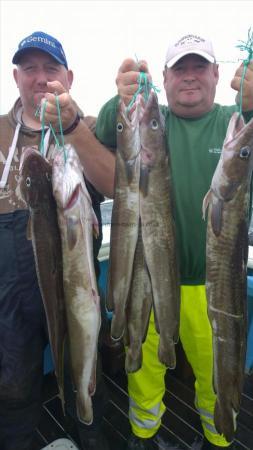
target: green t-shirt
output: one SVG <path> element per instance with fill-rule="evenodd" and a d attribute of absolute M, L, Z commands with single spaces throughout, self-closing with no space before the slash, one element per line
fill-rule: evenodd
<path fill-rule="evenodd" d="M 180 264 L 181 284 L 188 285 L 197 285 L 205 283 L 205 257 L 207 217 L 203 220 L 202 213 L 202 207 L 203 199 L 210 187 L 213 174 L 218 162 L 231 115 L 239 108 L 235 106 L 222 106 L 214 103 L 213 109 L 202 117 L 193 119 L 187 119 L 181 118 L 172 113 L 165 105 L 160 108 L 165 117 L 167 144 L 170 152 L 176 228 Z M 99 114 L 96 126 L 96 134 L 99 140 L 108 147 L 116 149 L 116 118 L 118 103 L 118 97 L 116 96 L 104 105 Z M 245 119 L 249 119 L 253 114 L 249 113 Z"/>

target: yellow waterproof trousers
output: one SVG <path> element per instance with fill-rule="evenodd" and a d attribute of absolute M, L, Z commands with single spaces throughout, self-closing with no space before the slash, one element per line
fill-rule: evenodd
<path fill-rule="evenodd" d="M 205 436 L 213 444 L 225 447 L 230 444 L 217 432 L 214 425 L 213 414 L 216 397 L 213 390 L 212 381 L 213 354 L 211 328 L 207 314 L 207 304 L 205 286 L 181 286 L 180 332 L 180 338 L 186 355 L 196 378 L 195 386 L 196 394 L 195 403 L 200 415 Z M 165 392 L 165 383 L 164 378 L 166 370 L 165 366 L 158 361 L 158 350 L 159 336 L 155 330 L 153 312 L 151 315 L 147 337 L 143 347 L 143 365 L 139 371 L 128 375 L 128 388 L 130 400 L 129 409 L 129 417 L 133 433 L 138 437 L 147 438 L 152 437 L 160 427 L 162 416 L 165 410 L 165 406 L 162 400 Z"/>

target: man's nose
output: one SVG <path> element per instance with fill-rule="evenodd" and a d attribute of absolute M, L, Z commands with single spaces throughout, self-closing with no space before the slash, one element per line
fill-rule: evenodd
<path fill-rule="evenodd" d="M 46 72 L 47 71 L 42 70 L 38 70 L 36 76 L 37 74 L 36 79 L 37 83 L 41 85 L 46 85 L 49 80 L 48 75 Z"/>
<path fill-rule="evenodd" d="M 189 69 L 185 70 L 184 75 L 184 80 L 190 82 L 188 81 L 192 81 L 196 79 L 196 76 L 194 70 L 193 71 L 190 67 Z"/>

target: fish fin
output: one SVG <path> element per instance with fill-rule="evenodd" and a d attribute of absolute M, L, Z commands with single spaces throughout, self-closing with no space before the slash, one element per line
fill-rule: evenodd
<path fill-rule="evenodd" d="M 150 307 L 149 312 L 146 316 L 146 324 L 145 322 L 143 326 L 142 343 L 146 342 L 145 341 L 147 336 L 149 324 L 151 312 L 152 304 L 152 300 L 150 303 Z M 150 295 L 152 295 L 151 293 Z"/>
<path fill-rule="evenodd" d="M 93 236 L 97 239 L 99 236 L 99 226 L 97 217 L 94 210 L 93 209 L 92 207 L 92 211 L 93 227 Z"/>
<path fill-rule="evenodd" d="M 155 326 L 155 328 L 157 333 L 160 334 L 159 322 L 157 316 L 155 308 L 155 305 L 153 301 L 154 320 Z"/>
<path fill-rule="evenodd" d="M 139 185 L 140 191 L 141 191 L 143 196 L 145 197 L 148 195 L 149 179 L 149 170 L 147 167 L 143 167 L 143 165 L 140 169 L 140 178 Z"/>
<path fill-rule="evenodd" d="M 173 340 L 174 344 L 177 344 L 179 341 L 179 332 L 180 322 L 179 320 L 175 327 L 175 331 L 173 336 Z"/>
<path fill-rule="evenodd" d="M 203 220 L 205 220 L 206 214 L 207 209 L 210 203 L 212 196 L 212 192 L 210 188 L 209 190 L 205 196 L 203 200 L 202 207 L 202 216 Z"/>
<path fill-rule="evenodd" d="M 80 394 L 81 393 L 77 392 L 76 397 L 76 405 L 77 415 L 79 420 L 86 425 L 91 425 L 93 421 L 93 414 L 92 401 L 90 396 L 88 395 L 84 396 L 83 392 L 80 396 Z"/>
<path fill-rule="evenodd" d="M 26 231 L 26 236 L 27 240 L 32 240 L 32 221 L 31 216 L 30 214 L 28 221 Z"/>
<path fill-rule="evenodd" d="M 128 327 L 126 327 L 124 331 L 123 340 L 124 342 L 124 346 L 128 347 L 130 344 L 130 339 Z"/>
<path fill-rule="evenodd" d="M 64 352 L 66 337 L 66 335 L 65 334 L 63 341 L 62 351 L 60 357 L 59 367 L 60 373 L 56 375 L 58 375 L 58 381 L 59 395 L 61 402 L 63 412 L 64 416 L 66 415 L 65 408 L 64 386 Z"/>
<path fill-rule="evenodd" d="M 218 433 L 223 434 L 226 439 L 228 442 L 232 442 L 233 440 L 236 428 L 236 414 L 232 407 L 225 402 L 224 399 L 221 403 L 217 398 L 215 405 L 214 414 L 214 422 L 216 429 Z"/>
<path fill-rule="evenodd" d="M 67 220 L 66 227 L 67 225 L 67 237 L 68 247 L 70 251 L 74 248 L 78 240 L 76 224 L 76 222 L 72 217 L 68 217 Z"/>
<path fill-rule="evenodd" d="M 109 261 L 108 272 L 106 288 L 106 292 L 105 303 L 107 312 L 111 312 L 114 311 L 114 305 L 113 286 L 113 269 L 111 253 L 111 248 L 110 250 Z"/>
<path fill-rule="evenodd" d="M 223 201 L 219 199 L 218 199 L 216 203 L 212 205 L 211 214 L 211 222 L 213 233 L 216 235 L 214 236 L 219 236 L 222 228 L 222 217 L 223 205 Z"/>
<path fill-rule="evenodd" d="M 110 270 L 109 269 L 107 284 L 106 301 L 105 299 L 106 307 L 106 311 L 109 312 L 109 313 L 114 311 L 114 305 L 113 296 L 111 288 L 110 274 Z"/>
<path fill-rule="evenodd" d="M 93 396 L 95 394 L 96 388 L 96 372 L 97 358 L 95 358 L 93 365 L 91 376 L 88 389 L 89 395 Z"/>
<path fill-rule="evenodd" d="M 141 368 L 142 364 L 142 346 L 138 347 L 139 348 L 134 348 L 134 351 L 131 350 L 133 349 L 129 347 L 126 353 L 125 365 L 125 369 L 127 373 L 133 373 L 137 371 Z"/>

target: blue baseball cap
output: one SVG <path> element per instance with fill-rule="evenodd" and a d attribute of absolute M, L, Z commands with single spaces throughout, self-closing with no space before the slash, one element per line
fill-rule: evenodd
<path fill-rule="evenodd" d="M 14 55 L 12 61 L 13 64 L 18 64 L 23 54 L 29 50 L 34 49 L 40 50 L 50 55 L 59 63 L 63 65 L 68 69 L 68 66 L 65 54 L 61 44 L 58 40 L 51 36 L 45 33 L 40 31 L 36 31 L 21 41 L 18 46 L 18 49 Z"/>

